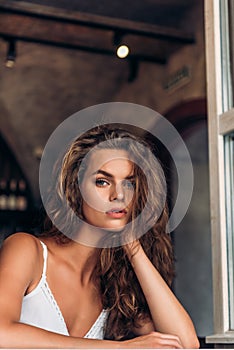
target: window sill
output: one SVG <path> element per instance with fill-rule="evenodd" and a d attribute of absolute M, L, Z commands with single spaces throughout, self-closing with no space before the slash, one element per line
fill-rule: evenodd
<path fill-rule="evenodd" d="M 205 337 L 206 343 L 223 344 L 234 344 L 234 331 L 227 331 L 227 332 L 219 334 L 215 334 Z"/>

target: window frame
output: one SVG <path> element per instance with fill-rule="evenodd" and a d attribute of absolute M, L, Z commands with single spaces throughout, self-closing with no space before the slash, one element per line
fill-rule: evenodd
<path fill-rule="evenodd" d="M 226 210 L 225 185 L 224 142 L 224 136 L 234 130 L 234 108 L 230 108 L 230 90 L 227 92 L 227 87 L 223 85 L 222 73 L 230 68 L 225 63 L 225 58 L 223 50 L 223 45 L 228 45 L 225 31 L 228 27 L 221 17 L 220 0 L 205 0 L 205 26 L 207 81 L 207 93 L 209 148 L 210 190 L 211 229 L 212 235 L 212 262 L 213 272 L 214 330 L 214 334 L 206 337 L 206 343 L 234 343 L 234 330 L 230 330 L 229 325 L 229 305 L 227 247 Z M 222 0 L 225 12 L 228 8 L 228 0 Z M 221 30 L 222 24 L 225 24 L 224 35 Z M 227 85 L 230 81 L 229 76 L 227 76 Z"/>

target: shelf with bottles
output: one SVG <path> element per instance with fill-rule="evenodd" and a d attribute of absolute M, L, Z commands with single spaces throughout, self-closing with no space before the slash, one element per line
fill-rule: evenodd
<path fill-rule="evenodd" d="M 7 180 L 4 178 L 0 178 L 0 211 L 26 211 L 28 208 L 28 199 L 26 181 L 23 179 L 15 179 L 13 178 L 9 180 Z"/>
<path fill-rule="evenodd" d="M 20 165 L 13 152 L 3 137 L 0 132 L 0 224 L 4 223 L 7 213 L 11 214 L 10 220 L 15 221 L 15 218 L 23 217 L 22 213 L 30 212 L 33 202 L 30 188 L 25 175 Z M 19 213 L 18 217 L 15 213 Z"/>

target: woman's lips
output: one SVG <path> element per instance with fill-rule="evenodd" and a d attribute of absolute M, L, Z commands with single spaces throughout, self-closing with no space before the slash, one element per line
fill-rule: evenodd
<path fill-rule="evenodd" d="M 120 219 L 121 218 L 125 216 L 126 216 L 127 212 L 126 209 L 124 209 L 114 208 L 110 210 L 105 213 L 112 218 Z"/>

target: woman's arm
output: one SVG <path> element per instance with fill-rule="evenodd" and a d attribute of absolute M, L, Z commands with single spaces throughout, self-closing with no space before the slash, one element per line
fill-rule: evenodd
<path fill-rule="evenodd" d="M 70 337 L 47 331 L 39 328 L 24 324 L 19 322 L 20 318 L 22 301 L 24 295 L 26 291 L 32 289 L 39 282 L 42 272 L 43 260 L 42 247 L 38 240 L 29 234 L 19 233 L 8 238 L 4 243 L 0 253 L 0 348 L 66 348 L 89 347 L 111 347 L 110 342 L 102 343 L 97 340 Z"/>
<path fill-rule="evenodd" d="M 159 340 L 156 332 L 127 341 L 120 342 L 118 341 L 98 340 L 66 336 L 51 332 L 32 326 L 24 324 L 19 322 L 21 311 L 22 300 L 25 292 L 31 290 L 38 282 L 41 276 L 43 263 L 42 256 L 42 248 L 36 238 L 27 234 L 20 233 L 9 237 L 4 243 L 0 253 L 0 348 L 97 348 L 177 348 L 182 348 L 176 337 L 167 336 Z"/>
<path fill-rule="evenodd" d="M 157 270 L 153 265 L 145 253 L 139 241 L 130 244 L 126 247 L 132 265 L 147 301 L 152 317 L 154 329 L 161 333 L 166 333 L 178 336 L 184 348 L 199 348 L 199 344 L 193 324 L 189 316 L 185 310 L 170 289 Z"/>

